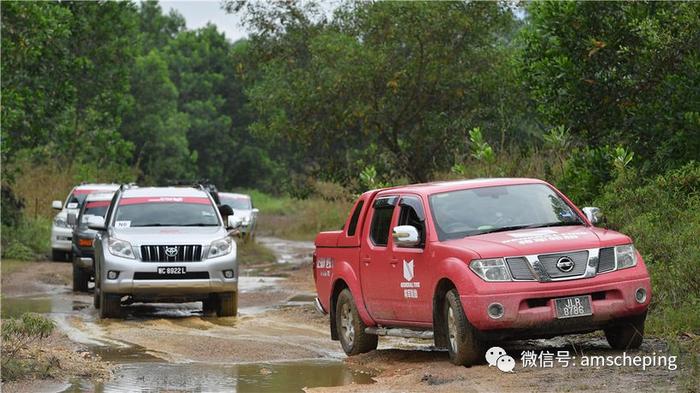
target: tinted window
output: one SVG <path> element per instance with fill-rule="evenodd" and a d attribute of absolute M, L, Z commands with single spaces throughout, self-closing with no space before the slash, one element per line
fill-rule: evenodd
<path fill-rule="evenodd" d="M 201 199 L 201 201 L 169 202 L 151 202 L 131 201 L 130 198 L 122 198 L 115 214 L 114 226 L 119 227 L 181 226 L 219 226 L 219 220 L 213 205 L 207 198 L 183 198 L 186 199 Z M 182 198 L 170 198 L 173 199 L 184 199 Z M 142 198 L 132 198 L 139 200 Z"/>
<path fill-rule="evenodd" d="M 356 227 L 359 219 L 359 216 L 364 204 L 364 201 L 360 201 L 357 206 L 353 213 L 350 221 L 348 230 L 347 235 L 350 236 L 354 236 L 356 231 Z"/>
<path fill-rule="evenodd" d="M 381 246 L 385 246 L 388 244 L 388 240 L 392 216 L 394 207 L 393 203 L 395 198 L 388 199 L 384 198 L 385 199 L 378 199 L 375 203 L 374 208 L 374 212 L 371 226 L 370 235 L 371 239 L 375 245 Z"/>
<path fill-rule="evenodd" d="M 399 216 L 398 225 L 411 225 L 417 229 L 421 240 L 419 247 L 423 246 L 425 242 L 425 226 L 422 205 L 421 201 L 415 197 L 404 197 L 401 201 L 401 208 Z"/>
<path fill-rule="evenodd" d="M 431 209 L 440 240 L 451 239 L 498 231 L 503 231 L 531 227 L 540 227 L 564 225 L 582 225 L 582 221 L 574 211 L 552 188 L 542 184 L 526 184 L 519 185 L 487 187 L 454 191 L 431 195 L 430 200 Z"/>

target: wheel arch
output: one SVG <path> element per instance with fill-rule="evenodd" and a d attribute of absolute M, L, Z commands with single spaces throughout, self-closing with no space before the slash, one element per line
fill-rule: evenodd
<path fill-rule="evenodd" d="M 445 327 L 444 314 L 443 310 L 444 308 L 446 294 L 451 290 L 456 288 L 456 286 L 450 278 L 444 277 L 438 281 L 433 294 L 433 329 L 435 346 L 439 348 L 447 348 L 447 335 Z"/>

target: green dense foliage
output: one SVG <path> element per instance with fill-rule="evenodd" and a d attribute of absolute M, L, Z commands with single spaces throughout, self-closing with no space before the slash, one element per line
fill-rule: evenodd
<path fill-rule="evenodd" d="M 157 2 L 61 2 L 2 2 L 2 193 L 3 251 L 22 259 L 44 246 L 30 240 L 41 217 L 27 218 L 16 212 L 28 203 L 23 173 L 49 172 L 44 168 L 55 167 L 69 175 L 68 181 L 91 180 L 137 181 L 142 184 L 163 184 L 175 180 L 209 178 L 222 189 L 247 188 L 285 196 L 278 209 L 295 220 L 295 232 L 315 231 L 343 219 L 346 200 L 325 197 L 321 189 L 334 182 L 346 196 L 372 187 L 436 179 L 484 176 L 539 176 L 558 186 L 579 205 L 600 204 L 608 215 L 608 225 L 631 235 L 648 262 L 658 292 L 655 302 L 669 318 L 679 317 L 683 328 L 700 331 L 698 319 L 682 318 L 698 308 L 698 289 L 699 249 L 698 162 L 700 158 L 700 2 L 531 2 L 517 9 L 513 2 L 339 2 L 332 11 L 311 2 L 267 2 L 223 1 L 224 10 L 241 15 L 250 36 L 233 44 L 214 25 L 188 31 L 180 14 L 164 14 Z M 315 196 L 325 202 L 303 206 L 313 220 L 294 215 L 288 197 Z M 53 178 L 41 178 L 48 188 Z"/>

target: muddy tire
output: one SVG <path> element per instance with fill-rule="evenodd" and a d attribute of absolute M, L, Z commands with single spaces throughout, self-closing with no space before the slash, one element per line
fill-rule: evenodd
<path fill-rule="evenodd" d="M 217 314 L 218 305 L 219 301 L 217 294 L 210 294 L 207 299 L 202 300 L 203 306 L 203 316 L 212 316 Z"/>
<path fill-rule="evenodd" d="M 228 317 L 237 315 L 238 299 L 237 292 L 228 292 L 226 293 L 221 293 L 217 295 L 216 313 L 218 317 Z"/>
<path fill-rule="evenodd" d="M 645 313 L 625 320 L 622 324 L 604 330 L 606 338 L 610 346 L 614 349 L 620 350 L 631 349 L 636 349 L 640 347 L 642 343 L 644 334 L 644 327 L 646 316 L 646 311 Z"/>
<path fill-rule="evenodd" d="M 121 318 L 121 296 L 114 294 L 108 294 L 100 291 L 100 295 L 99 303 L 100 301 L 100 306 L 99 310 L 100 318 Z"/>
<path fill-rule="evenodd" d="M 80 292 L 87 292 L 88 288 L 88 283 L 90 278 L 89 274 L 80 268 L 74 263 L 73 266 L 73 291 Z"/>
<path fill-rule="evenodd" d="M 57 262 L 64 262 L 70 260 L 69 257 L 68 252 L 63 250 L 53 249 L 52 250 L 52 261 Z"/>
<path fill-rule="evenodd" d="M 100 307 L 100 291 L 96 284 L 94 289 L 93 298 L 93 305 L 95 309 L 99 309 Z"/>
<path fill-rule="evenodd" d="M 454 365 L 470 366 L 476 364 L 482 359 L 483 346 L 476 334 L 476 330 L 467 319 L 465 314 L 457 291 L 453 289 L 446 294 L 444 307 L 443 307 L 445 326 L 444 330 L 447 336 L 447 346 L 450 360 Z"/>
<path fill-rule="evenodd" d="M 349 289 L 343 289 L 339 295 L 336 304 L 336 313 L 335 311 L 337 333 L 344 351 L 349 356 L 365 353 L 376 349 L 378 344 L 378 336 L 366 333 L 365 328 L 367 327 L 361 319 L 357 310 L 355 302 Z"/>

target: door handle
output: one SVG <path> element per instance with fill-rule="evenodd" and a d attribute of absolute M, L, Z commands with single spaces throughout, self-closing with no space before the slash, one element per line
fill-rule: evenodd
<path fill-rule="evenodd" d="M 394 258 L 393 257 L 390 261 L 390 265 L 391 263 L 392 267 L 396 267 L 396 266 L 398 263 L 398 259 Z"/>
<path fill-rule="evenodd" d="M 361 262 L 365 264 L 365 266 L 368 266 L 370 264 L 371 260 L 372 259 L 368 256 L 366 256 L 361 258 Z"/>

